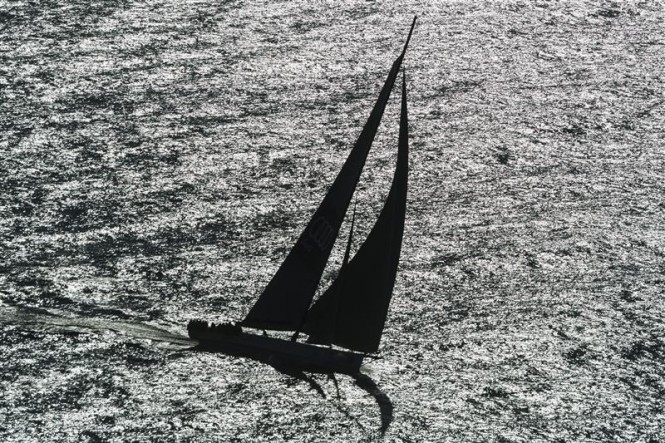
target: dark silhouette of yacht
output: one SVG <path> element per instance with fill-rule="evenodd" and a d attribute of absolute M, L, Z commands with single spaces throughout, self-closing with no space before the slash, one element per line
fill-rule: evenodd
<path fill-rule="evenodd" d="M 284 362 L 306 370 L 354 374 L 358 372 L 364 358 L 378 350 L 394 285 L 401 248 L 406 207 L 408 172 L 408 129 L 406 79 L 403 75 L 397 162 L 390 190 L 377 221 L 353 258 L 349 259 L 353 227 L 352 222 L 343 263 L 338 276 L 324 293 L 312 304 L 313 298 L 356 187 L 400 68 L 416 22 L 414 18 L 403 50 L 394 62 L 376 103 L 359 137 L 332 186 L 288 255 L 244 320 L 238 324 L 215 325 L 195 319 L 188 324 L 189 335 L 204 347 L 269 362 Z M 266 335 L 265 330 L 294 331 L 291 340 Z M 247 332 L 244 328 L 264 330 L 264 334 Z M 308 335 L 306 342 L 296 340 L 302 332 Z"/>

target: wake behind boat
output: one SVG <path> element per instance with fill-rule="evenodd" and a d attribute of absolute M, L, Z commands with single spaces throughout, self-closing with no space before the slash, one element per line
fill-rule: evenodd
<path fill-rule="evenodd" d="M 403 76 L 397 162 L 390 190 L 377 221 L 353 258 L 348 260 L 353 232 L 353 220 L 342 266 L 336 279 L 312 306 L 312 301 L 356 187 L 392 90 L 416 22 L 415 17 L 402 51 L 394 62 L 373 109 L 357 141 L 332 186 L 288 255 L 244 320 L 239 324 L 212 325 L 205 321 L 193 320 L 188 325 L 188 333 L 205 347 L 266 361 L 290 364 L 308 370 L 354 374 L 358 372 L 364 357 L 378 350 L 394 285 L 401 248 L 405 216 L 408 174 L 408 128 L 406 80 Z M 243 328 L 294 332 L 291 340 L 245 332 Z M 309 336 L 306 342 L 296 341 L 303 331 Z"/>

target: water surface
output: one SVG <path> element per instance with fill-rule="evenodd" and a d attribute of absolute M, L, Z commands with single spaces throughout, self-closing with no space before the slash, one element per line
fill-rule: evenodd
<path fill-rule="evenodd" d="M 663 441 L 665 380 L 664 227 L 663 5 L 658 2 L 400 2 L 216 2 L 194 1 L 5 2 L 0 8 L 0 426 L 2 441 L 518 441 Z M 420 17 L 406 59 L 411 125 L 410 186 L 402 258 L 379 360 L 367 362 L 361 378 L 290 373 L 248 360 L 190 351 L 184 325 L 191 318 L 225 321 L 241 319 L 281 262 L 338 171 L 361 128 L 416 13 Z M 371 228 L 390 184 L 396 156 L 399 98 L 395 90 L 359 186 L 356 245 Z M 338 270 L 344 250 L 339 242 L 324 277 L 325 284 Z"/>

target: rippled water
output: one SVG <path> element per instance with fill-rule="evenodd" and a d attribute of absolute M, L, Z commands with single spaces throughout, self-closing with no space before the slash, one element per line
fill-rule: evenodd
<path fill-rule="evenodd" d="M 663 32 L 665 15 L 662 2 L 401 2 L 400 7 L 387 2 L 85 2 L 13 1 L 0 3 L 0 435 L 2 441 L 560 441 L 660 441 L 665 439 L 665 304 L 665 256 Z M 244 315 L 279 264 L 341 166 L 417 13 L 420 19 L 404 64 L 408 76 L 412 147 L 409 200 L 402 259 L 379 360 L 368 361 L 360 378 L 291 373 L 248 360 L 190 351 L 184 328 L 188 319 L 238 320 Z M 356 239 L 369 231 L 388 188 L 396 153 L 398 98 L 396 90 L 360 184 Z M 340 266 L 341 246 L 334 253 L 325 280 Z"/>

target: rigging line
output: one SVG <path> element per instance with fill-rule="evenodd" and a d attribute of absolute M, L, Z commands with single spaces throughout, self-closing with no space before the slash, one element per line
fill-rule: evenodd
<path fill-rule="evenodd" d="M 352 245 L 354 229 L 355 220 L 357 203 L 357 197 L 354 201 L 354 206 L 353 210 L 350 230 L 349 235 L 342 266 L 342 270 L 348 263 L 350 254 L 350 250 Z"/>

